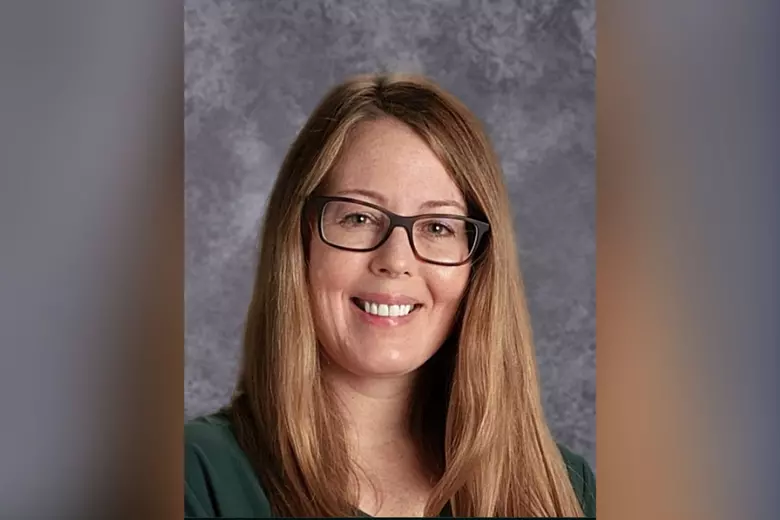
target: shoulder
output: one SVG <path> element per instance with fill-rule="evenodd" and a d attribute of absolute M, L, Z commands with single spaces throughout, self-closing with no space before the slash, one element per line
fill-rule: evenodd
<path fill-rule="evenodd" d="M 586 517 L 595 517 L 596 497 L 596 487 L 595 476 L 588 462 L 580 455 L 573 452 L 563 445 L 557 444 L 568 471 L 571 483 Z"/>
<path fill-rule="evenodd" d="M 222 452 L 238 447 L 231 425 L 227 417 L 221 414 L 214 414 L 195 418 L 185 423 L 184 428 L 184 433 L 185 451 L 192 451 L 201 452 L 205 454 L 216 452 Z"/>
<path fill-rule="evenodd" d="M 267 498 L 247 457 L 239 445 L 228 418 L 220 413 L 196 418 L 184 424 L 184 451 L 185 517 L 255 516 L 268 516 L 270 509 Z"/>
<path fill-rule="evenodd" d="M 190 469 L 195 470 L 205 469 L 214 470 L 219 470 L 227 466 L 233 466 L 237 463 L 241 463 L 246 458 L 236 439 L 231 425 L 227 417 L 221 414 L 216 414 L 199 417 L 185 423 L 184 428 L 185 468 L 185 476 L 187 476 Z"/>

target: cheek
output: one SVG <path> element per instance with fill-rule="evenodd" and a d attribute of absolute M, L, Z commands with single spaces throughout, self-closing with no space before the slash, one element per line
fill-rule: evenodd
<path fill-rule="evenodd" d="M 471 269 L 469 265 L 450 268 L 436 268 L 429 275 L 429 285 L 433 298 L 434 302 L 441 310 L 453 315 L 456 311 L 465 293 L 467 287 Z"/>
<path fill-rule="evenodd" d="M 323 306 L 333 306 L 353 284 L 356 277 L 360 272 L 359 257 L 330 247 L 315 239 L 310 246 L 310 257 L 308 269 L 310 292 L 317 312 L 323 312 Z M 326 310 L 333 311 L 332 307 Z"/>

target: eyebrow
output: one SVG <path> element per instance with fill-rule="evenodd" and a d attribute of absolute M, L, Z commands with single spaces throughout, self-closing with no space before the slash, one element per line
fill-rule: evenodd
<path fill-rule="evenodd" d="M 337 196 L 341 196 L 356 195 L 365 197 L 371 199 L 381 205 L 387 205 L 387 199 L 380 193 L 371 190 L 361 189 L 347 189 L 336 193 Z M 455 200 L 446 199 L 444 200 L 429 200 L 420 205 L 420 209 L 435 209 L 445 207 L 452 207 L 457 208 L 465 214 L 467 210 L 463 204 Z"/>

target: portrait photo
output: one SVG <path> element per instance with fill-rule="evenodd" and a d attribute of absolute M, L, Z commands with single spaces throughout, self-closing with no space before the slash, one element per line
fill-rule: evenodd
<path fill-rule="evenodd" d="M 184 0 L 185 286 L 185 515 L 189 517 L 342 516 L 596 517 L 596 288 L 595 0 L 357 1 Z"/>
<path fill-rule="evenodd" d="M 0 430 L 0 518 L 423 518 L 615 518 L 620 520 L 774 518 L 778 509 L 778 384 L 780 223 L 777 94 L 779 2 L 603 2 L 592 0 L 189 0 L 131 2 L 7 2 L 0 4 L 2 79 L 0 198 L 0 320 L 3 426 Z"/>

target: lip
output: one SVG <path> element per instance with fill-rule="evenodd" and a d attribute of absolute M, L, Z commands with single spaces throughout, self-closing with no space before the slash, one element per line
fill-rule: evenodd
<path fill-rule="evenodd" d="M 422 305 L 422 302 L 416 299 L 401 294 L 385 293 L 359 293 L 352 296 L 361 300 L 379 304 L 394 305 Z"/>
<path fill-rule="evenodd" d="M 404 325 L 415 319 L 420 311 L 420 309 L 416 309 L 404 316 L 379 316 L 368 313 L 359 308 L 351 297 L 349 305 L 357 315 L 360 320 L 370 325 L 380 327 L 395 327 Z M 376 303 L 385 303 L 383 302 L 373 301 Z M 406 303 L 398 303 L 398 305 L 404 304 Z"/>

